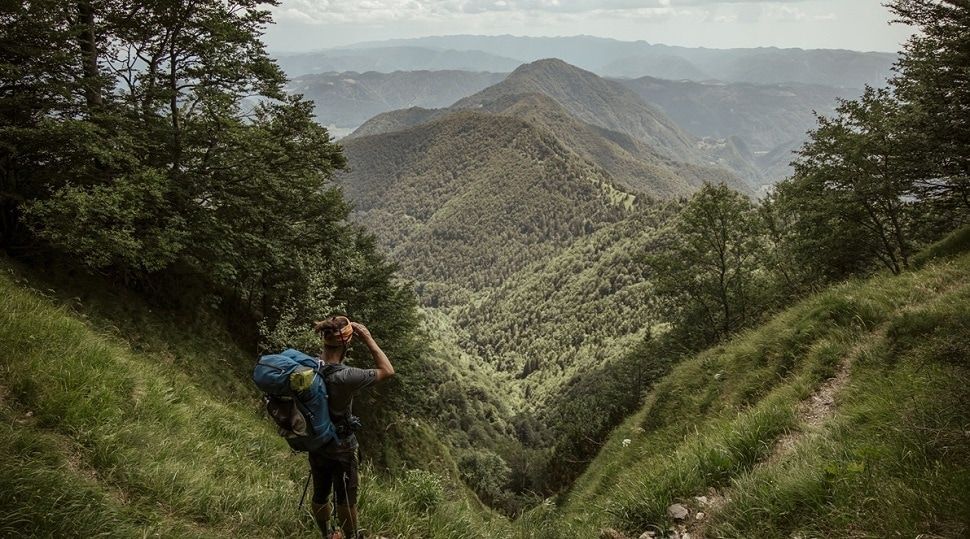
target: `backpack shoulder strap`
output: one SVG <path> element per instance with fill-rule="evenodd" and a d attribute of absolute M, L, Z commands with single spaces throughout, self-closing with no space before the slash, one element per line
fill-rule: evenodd
<path fill-rule="evenodd" d="M 318 367 L 318 372 L 325 382 L 333 374 L 343 369 L 343 365 L 327 364 L 321 361 Z"/>

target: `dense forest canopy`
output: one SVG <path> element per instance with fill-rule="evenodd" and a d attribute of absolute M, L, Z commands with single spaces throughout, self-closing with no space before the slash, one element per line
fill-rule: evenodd
<path fill-rule="evenodd" d="M 93 270 L 107 272 L 143 289 L 189 277 L 197 281 L 203 297 L 185 297 L 186 304 L 211 298 L 230 306 L 252 331 L 258 322 L 275 346 L 294 335 L 289 323 L 304 324 L 319 313 L 347 309 L 363 314 L 379 307 L 365 294 L 398 303 L 401 322 L 388 321 L 387 330 L 400 334 L 410 314 L 404 289 L 390 283 L 390 271 L 362 232 L 344 222 L 349 209 L 329 180 L 333 171 L 345 167 L 345 158 L 324 129 L 313 121 L 310 102 L 283 94 L 284 77 L 259 38 L 271 18 L 266 8 L 275 2 L 172 1 L 137 3 L 93 0 L 76 2 L 30 1 L 3 12 L 3 244 L 9 251 L 28 254 L 49 248 L 69 256 Z"/>

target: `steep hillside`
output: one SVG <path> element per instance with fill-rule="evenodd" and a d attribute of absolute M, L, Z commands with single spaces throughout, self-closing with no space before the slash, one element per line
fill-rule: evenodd
<path fill-rule="evenodd" d="M 416 128 L 349 140 L 344 147 L 353 169 L 340 180 L 349 199 L 356 204 L 355 218 L 367 224 L 388 248 L 393 259 L 400 263 L 405 276 L 418 279 L 418 292 L 431 305 L 466 301 L 471 293 L 497 285 L 530 262 L 548 257 L 577 237 L 624 218 L 635 196 L 620 190 L 603 171 L 576 156 L 552 134 L 520 119 L 465 111 Z"/>
<path fill-rule="evenodd" d="M 258 396 L 248 380 L 252 358 L 235 347 L 221 329 L 201 319 L 177 320 L 124 294 L 113 294 L 96 280 L 79 289 L 60 282 L 55 296 L 49 281 L 28 282 L 6 262 L 0 275 L 0 345 L 4 349 L 0 387 L 0 503 L 0 536 L 25 537 L 161 536 L 166 537 L 319 537 L 309 515 L 296 509 L 307 472 L 305 457 L 291 453 L 261 412 Z M 455 458 L 429 422 L 413 417 L 377 427 L 382 436 L 364 444 L 371 454 L 396 463 L 398 468 L 367 468 L 363 474 L 361 520 L 368 529 L 386 535 L 413 534 L 423 537 L 484 537 L 508 524 L 484 509 L 459 481 Z M 403 467 L 426 466 L 434 461 L 434 476 L 419 471 L 404 473 Z M 476 372 L 465 368 L 460 379 L 467 385 L 485 388 L 472 381 Z M 478 412 L 471 408 L 461 413 L 467 421 Z M 434 368 L 447 371 L 454 356 Z M 414 365 L 401 374 L 415 378 Z"/>
<path fill-rule="evenodd" d="M 635 93 L 614 82 L 602 78 L 557 59 L 545 59 L 521 66 L 500 83 L 455 103 L 454 108 L 478 108 L 505 97 L 522 94 L 537 93 L 550 97 L 580 121 L 622 133 L 641 140 L 659 152 L 679 161 L 691 161 L 697 158 L 697 150 L 693 140 L 668 118 L 642 101 Z"/>
<path fill-rule="evenodd" d="M 288 92 L 301 94 L 314 102 L 316 120 L 322 124 L 348 128 L 356 128 L 372 117 L 387 111 L 416 107 L 438 108 L 447 106 L 466 96 L 477 92 L 504 79 L 505 74 L 450 70 L 446 71 L 433 71 L 419 70 L 388 73 L 368 72 L 363 73 L 353 72 L 313 74 L 293 78 L 287 87 Z"/>
<path fill-rule="evenodd" d="M 970 254 L 931 263 L 920 271 L 843 284 L 798 304 L 762 326 L 678 365 L 649 392 L 644 407 L 617 428 L 595 461 L 557 506 L 539 508 L 519 524 L 544 527 L 546 537 L 591 536 L 604 527 L 616 528 L 634 538 L 647 531 L 689 533 L 691 537 L 871 537 L 908 536 L 963 537 L 970 529 L 970 442 L 965 433 L 970 417 L 966 403 L 970 397 Z"/>
<path fill-rule="evenodd" d="M 651 300 L 651 274 L 641 258 L 656 247 L 658 229 L 676 212 L 672 206 L 637 213 L 624 221 L 610 225 L 579 239 L 553 257 L 533 263 L 499 285 L 474 296 L 471 301 L 452 310 L 451 315 L 467 334 L 464 346 L 487 362 L 520 378 L 533 406 L 541 407 L 548 395 L 555 394 L 565 380 L 583 370 L 588 361 L 609 361 L 626 352 L 643 337 L 653 323 L 660 323 Z"/>

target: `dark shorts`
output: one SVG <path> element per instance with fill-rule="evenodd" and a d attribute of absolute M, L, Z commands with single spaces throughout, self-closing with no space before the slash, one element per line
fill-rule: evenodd
<path fill-rule="evenodd" d="M 335 492 L 336 504 L 344 506 L 349 505 L 354 507 L 357 503 L 359 484 L 359 477 L 358 473 L 359 463 L 356 450 L 345 455 L 336 456 L 310 452 L 309 459 L 314 488 L 313 499 L 314 504 L 324 504 L 329 501 L 331 489 Z"/>

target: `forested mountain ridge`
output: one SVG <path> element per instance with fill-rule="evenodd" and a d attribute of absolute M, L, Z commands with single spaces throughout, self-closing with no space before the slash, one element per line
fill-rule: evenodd
<path fill-rule="evenodd" d="M 419 293 L 431 306 L 466 301 L 467 294 L 501 282 L 530 261 L 550 255 L 577 237 L 626 216 L 636 196 L 618 189 L 607 175 L 563 146 L 554 135 L 519 119 L 476 112 L 462 112 L 407 130 L 349 140 L 343 148 L 358 164 L 340 180 L 346 194 L 356 206 L 355 217 L 375 232 L 408 277 L 419 279 Z"/>
<path fill-rule="evenodd" d="M 676 178 L 681 175 L 694 188 L 706 181 L 727 183 L 739 190 L 751 192 L 762 182 L 753 157 L 733 140 L 700 140 L 684 132 L 667 117 L 641 100 L 635 93 L 618 84 L 555 59 L 548 59 L 521 66 L 501 82 L 460 100 L 449 108 L 434 110 L 415 108 L 381 114 L 362 125 L 349 138 L 414 126 L 457 110 L 484 110 L 521 117 L 549 125 L 560 123 L 567 117 L 569 126 L 554 131 L 572 139 L 570 146 L 584 157 L 595 155 L 604 158 L 594 161 L 621 176 L 628 186 L 653 196 L 664 197 L 677 194 L 677 189 L 662 187 L 661 183 L 684 183 Z M 665 171 L 657 181 L 656 166 L 678 170 L 673 174 Z M 716 170 L 717 166 L 735 172 L 743 181 Z M 527 98 L 521 97 L 537 94 L 547 99 Z M 639 170 L 645 166 L 654 172 Z"/>
<path fill-rule="evenodd" d="M 616 83 L 603 79 L 592 73 L 575 67 L 557 59 L 545 59 L 520 66 L 501 82 L 456 102 L 452 109 L 477 108 L 511 95 L 537 93 L 545 95 L 557 102 L 572 115 L 583 122 L 626 134 L 644 141 L 656 151 L 678 161 L 690 161 L 696 157 L 697 150 L 693 139 L 660 112 L 643 102 L 636 94 Z"/>
<path fill-rule="evenodd" d="M 807 138 L 807 133 L 815 124 L 815 113 L 828 114 L 834 111 L 838 99 L 856 97 L 862 90 L 805 84 L 770 84 L 676 81 L 651 78 L 604 80 L 570 66 L 553 66 L 549 60 L 521 67 L 521 71 L 543 71 L 543 64 L 548 63 L 549 76 L 523 75 L 507 80 L 500 74 L 452 71 L 376 73 L 333 73 L 301 76 L 290 83 L 288 91 L 302 94 L 315 101 L 316 118 L 323 124 L 355 129 L 350 137 L 391 131 L 420 124 L 464 105 L 465 98 L 474 99 L 491 111 L 502 112 L 503 104 L 517 95 L 535 93 L 550 96 L 569 111 L 568 103 L 573 102 L 573 116 L 592 125 L 636 137 L 638 132 L 611 120 L 616 114 L 607 114 L 605 120 L 588 121 L 590 117 L 599 118 L 604 111 L 577 111 L 576 101 L 590 101 L 589 95 L 606 96 L 602 87 L 618 83 L 636 93 L 642 102 L 662 113 L 663 124 L 675 127 L 674 138 L 684 138 L 676 133 L 677 128 L 690 134 L 693 146 L 701 150 L 704 156 L 692 155 L 686 158 L 700 163 L 709 162 L 734 171 L 747 179 L 753 188 L 777 182 L 790 173 L 791 151 L 798 148 Z M 606 99 L 620 110 L 638 110 L 630 96 Z M 583 90 L 575 89 L 584 76 L 588 79 Z M 569 88 L 569 96 L 563 97 L 561 88 Z M 474 96 L 470 95 L 487 88 L 488 92 Z"/>
<path fill-rule="evenodd" d="M 809 130 L 815 125 L 815 113 L 824 114 L 833 112 L 839 98 L 853 98 L 860 90 L 801 84 L 765 84 L 675 81 L 645 77 L 631 80 L 619 79 L 614 81 L 634 91 L 645 102 L 658 108 L 682 129 L 694 137 L 709 139 L 695 142 L 696 146 L 708 148 L 706 161 L 713 161 L 723 168 L 733 169 L 753 183 L 753 187 L 774 183 L 791 173 L 789 164 L 793 152 L 807 139 Z M 361 124 L 349 137 L 393 131 L 420 124 L 447 113 L 449 109 L 429 109 L 418 106 L 390 111 L 388 107 Z M 503 103 L 515 98 L 508 96 L 488 105 L 487 110 L 500 113 Z M 335 99 L 336 90 L 327 90 L 323 97 L 325 104 Z M 333 111 L 328 118 L 341 118 L 345 112 Z M 751 187 L 734 185 L 743 190 Z M 470 73 L 471 78 L 483 76 Z M 317 85 L 314 91 L 324 91 Z"/>
<path fill-rule="evenodd" d="M 750 192 L 748 186 L 723 168 L 680 162 L 672 159 L 643 141 L 626 134 L 580 121 L 558 102 L 542 93 L 506 95 L 475 109 L 525 120 L 554 134 L 573 152 L 607 172 L 622 186 L 634 193 L 641 193 L 656 199 L 667 199 L 691 193 L 706 183 L 725 183 L 740 191 Z"/>

